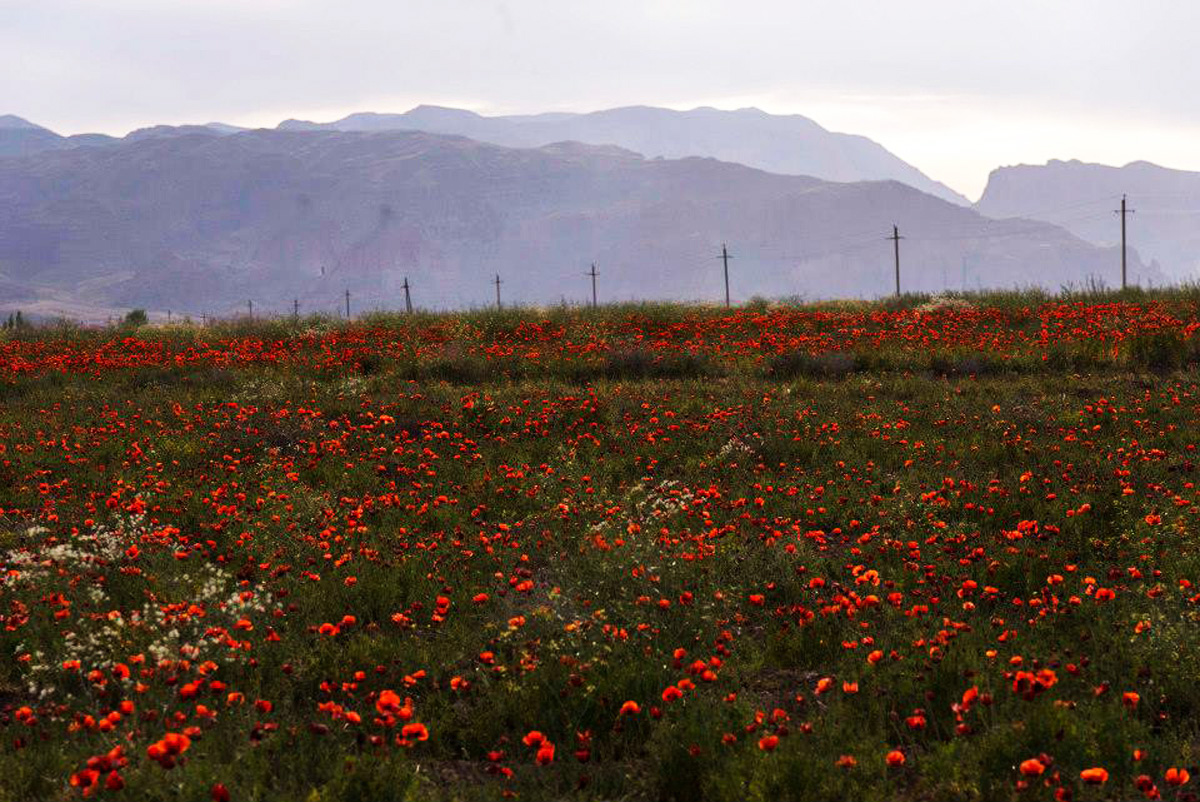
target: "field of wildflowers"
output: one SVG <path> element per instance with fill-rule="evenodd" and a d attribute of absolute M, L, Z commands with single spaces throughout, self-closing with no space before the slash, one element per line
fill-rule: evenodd
<path fill-rule="evenodd" d="M 1200 723 L 1200 552 L 1196 544 L 1200 296 L 1166 292 L 1058 299 L 1020 295 L 856 305 L 722 309 L 648 306 L 374 317 L 348 324 L 319 319 L 128 330 L 43 329 L 7 332 L 0 354 L 0 799 L 328 800 L 619 799 L 1195 799 Z"/>

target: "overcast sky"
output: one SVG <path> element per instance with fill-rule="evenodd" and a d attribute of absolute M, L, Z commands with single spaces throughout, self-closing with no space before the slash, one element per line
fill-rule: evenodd
<path fill-rule="evenodd" d="M 0 0 L 0 113 L 14 113 L 63 133 L 98 131 L 116 134 L 151 124 L 212 121 L 268 127 L 289 116 L 327 121 L 357 110 L 401 111 L 422 103 L 453 105 L 488 113 L 587 111 L 623 105 L 758 107 L 770 112 L 807 114 L 829 129 L 866 134 L 935 178 L 975 198 L 994 166 L 1069 158 L 1120 164 L 1139 159 L 1200 170 L 1200 4 L 1185 0 L 1047 0 L 763 1 L 461 0 Z"/>

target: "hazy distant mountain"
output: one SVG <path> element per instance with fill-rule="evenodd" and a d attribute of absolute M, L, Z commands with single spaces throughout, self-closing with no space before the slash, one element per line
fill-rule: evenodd
<path fill-rule="evenodd" d="M 832 183 L 806 177 L 782 176 L 711 159 L 651 160 L 615 147 L 562 143 L 538 149 L 515 149 L 422 132 L 375 133 L 256 131 L 225 135 L 205 131 L 130 139 L 104 148 L 76 148 L 0 160 L 0 275 L 32 291 L 63 293 L 96 306 L 141 306 L 195 313 L 236 313 L 251 298 L 260 312 L 287 310 L 297 296 L 305 309 L 334 311 L 348 287 L 356 309 L 401 304 L 400 282 L 409 276 L 418 305 L 440 307 L 488 303 L 493 296 L 489 281 L 498 271 L 509 302 L 541 303 L 584 298 L 586 265 L 598 263 L 602 298 L 720 299 L 722 291 L 719 244 L 729 241 L 734 299 L 798 294 L 813 297 L 886 294 L 892 291 L 892 246 L 883 238 L 893 220 L 901 225 L 904 289 L 1082 283 L 1088 276 L 1112 273 L 1117 257 L 1044 222 L 994 221 L 896 182 Z"/>
<path fill-rule="evenodd" d="M 119 138 L 104 134 L 98 133 L 73 134 L 65 139 L 73 146 L 99 146 L 112 144 L 121 140 Z"/>
<path fill-rule="evenodd" d="M 66 137 L 14 115 L 0 115 L 0 157 L 26 156 L 49 150 L 56 150 L 81 146 L 92 146 L 110 144 L 120 140 L 116 137 L 95 133 L 74 135 Z"/>
<path fill-rule="evenodd" d="M 20 117 L 10 114 L 0 115 L 0 130 L 46 130 Z"/>
<path fill-rule="evenodd" d="M 219 122 L 208 122 L 203 127 L 210 129 L 218 133 L 225 134 L 232 134 L 251 129 Z"/>
<path fill-rule="evenodd" d="M 53 132 L 14 115 L 0 115 L 0 157 L 13 156 L 22 156 L 47 150 L 68 147 L 65 138 Z"/>
<path fill-rule="evenodd" d="M 25 156 L 49 150 L 57 150 L 83 146 L 102 146 L 120 142 L 121 138 L 99 133 L 90 133 L 64 136 L 17 116 L 0 114 L 0 157 Z M 160 125 L 133 131 L 124 139 L 138 139 L 150 136 L 172 136 L 197 132 L 204 132 L 224 134 L 235 133 L 246 129 L 221 123 L 210 123 L 203 125 L 190 125 L 178 126 Z"/>
<path fill-rule="evenodd" d="M 159 137 L 178 136 L 196 133 L 226 135 L 246 130 L 246 129 L 219 123 L 211 123 L 202 125 L 158 125 L 135 130 L 127 134 L 123 139 L 131 141 L 153 137 Z"/>
<path fill-rule="evenodd" d="M 330 130 L 355 131 L 414 130 L 465 136 L 481 141 L 515 147 L 536 147 L 560 141 L 618 145 L 649 157 L 683 158 L 689 156 L 708 156 L 781 174 L 807 175 L 832 181 L 896 180 L 955 203 L 970 205 L 964 197 L 928 177 L 867 137 L 831 132 L 801 115 L 772 115 L 754 108 L 726 111 L 706 107 L 683 111 L 637 106 L 580 114 L 559 113 L 488 118 L 466 110 L 422 105 L 403 114 L 358 113 L 326 124 L 289 120 L 278 125 L 283 130 Z"/>
<path fill-rule="evenodd" d="M 1115 213 L 1123 193 L 1128 195 L 1128 207 L 1137 211 L 1127 218 L 1129 244 L 1146 259 L 1157 261 L 1166 275 L 1175 280 L 1200 278 L 1200 173 L 1165 168 L 1143 161 L 1117 167 L 1071 161 L 1053 160 L 1042 166 L 1003 167 L 994 171 L 976 209 L 991 217 L 1021 216 L 1056 223 L 1090 241 L 1111 246 L 1120 242 L 1120 218 Z"/>

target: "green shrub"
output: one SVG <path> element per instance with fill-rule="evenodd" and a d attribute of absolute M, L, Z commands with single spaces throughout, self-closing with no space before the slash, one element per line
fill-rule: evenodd
<path fill-rule="evenodd" d="M 600 370 L 602 376 L 610 380 L 633 379 L 686 379 L 718 375 L 717 367 L 706 356 L 691 353 L 669 354 L 656 356 L 644 350 L 631 350 L 609 354 Z"/>
<path fill-rule="evenodd" d="M 775 356 L 768 361 L 766 371 L 769 378 L 784 379 L 801 377 L 816 378 L 840 378 L 855 372 L 858 366 L 855 355 L 845 352 L 834 352 L 818 354 L 796 351 Z"/>
<path fill-rule="evenodd" d="M 1137 367 L 1158 372 L 1167 372 L 1184 367 L 1190 360 L 1192 355 L 1189 342 L 1178 332 L 1172 331 L 1141 335 L 1131 338 L 1128 353 L 1130 362 Z"/>
<path fill-rule="evenodd" d="M 126 314 L 123 320 L 123 324 L 128 327 L 140 327 L 148 324 L 148 317 L 146 311 L 140 308 L 133 310 Z"/>

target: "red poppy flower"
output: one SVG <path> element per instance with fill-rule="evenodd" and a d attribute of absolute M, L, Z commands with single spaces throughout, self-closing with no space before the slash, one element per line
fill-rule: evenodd
<path fill-rule="evenodd" d="M 1176 786 L 1181 786 L 1189 782 L 1190 778 L 1190 774 L 1187 769 L 1172 767 L 1166 770 L 1165 775 L 1165 780 L 1169 785 Z"/>
<path fill-rule="evenodd" d="M 1020 765 L 1020 771 L 1023 775 L 1031 777 L 1038 776 L 1044 773 L 1046 766 L 1039 760 L 1034 758 L 1023 761 Z"/>

